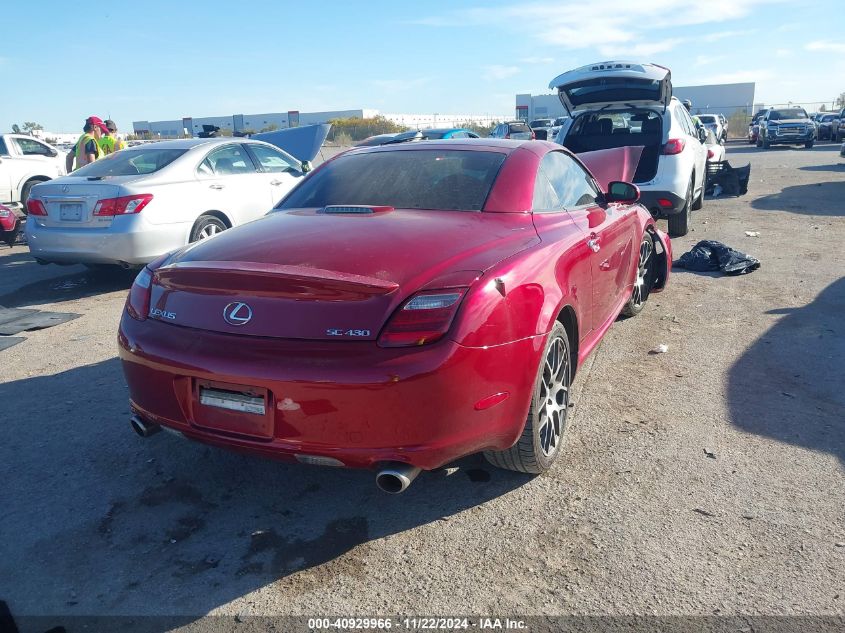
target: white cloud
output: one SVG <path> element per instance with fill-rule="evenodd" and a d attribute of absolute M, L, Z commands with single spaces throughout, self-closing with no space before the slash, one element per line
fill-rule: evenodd
<path fill-rule="evenodd" d="M 744 36 L 754 34 L 756 30 L 727 30 L 725 31 L 720 31 L 707 34 L 701 37 L 700 39 L 705 42 L 713 42 L 728 38 Z"/>
<path fill-rule="evenodd" d="M 713 64 L 717 62 L 725 60 L 727 56 L 721 55 L 697 55 L 694 61 L 695 66 L 699 67 Z"/>
<path fill-rule="evenodd" d="M 697 83 L 703 85 L 707 85 L 729 83 L 741 83 L 766 81 L 775 77 L 774 71 L 770 69 L 759 69 L 757 70 L 752 70 L 729 72 L 702 78 Z"/>
<path fill-rule="evenodd" d="M 807 44 L 805 48 L 810 51 L 816 51 L 836 53 L 841 54 L 845 53 L 845 43 L 841 43 L 825 41 L 814 41 Z"/>
<path fill-rule="evenodd" d="M 657 38 L 650 34 L 656 29 L 676 29 L 680 26 L 725 22 L 748 16 L 763 5 L 779 3 L 784 0 L 708 0 L 705 11 L 689 8 L 679 11 L 675 0 L 598 0 L 588 3 L 577 0 L 555 2 L 543 1 L 492 7 L 479 7 L 456 10 L 447 14 L 422 18 L 414 23 L 432 26 L 496 27 L 522 33 L 543 43 L 567 49 L 597 49 L 603 54 L 630 56 L 647 56 L 668 51 L 675 46 L 663 43 L 666 39 Z M 705 36 L 711 41 L 747 34 L 754 31 L 733 31 L 725 30 Z"/>
<path fill-rule="evenodd" d="M 431 77 L 420 77 L 412 79 L 380 79 L 370 80 L 369 83 L 376 89 L 389 93 L 393 93 L 406 91 L 420 88 L 431 81 Z"/>
<path fill-rule="evenodd" d="M 775 56 L 779 58 L 786 58 L 791 56 L 793 51 L 792 51 L 788 49 L 777 49 L 775 52 Z"/>
<path fill-rule="evenodd" d="M 502 80 L 515 75 L 519 73 L 522 69 L 518 66 L 489 65 L 482 68 L 483 72 L 482 77 L 488 81 Z"/>
<path fill-rule="evenodd" d="M 549 64 L 554 62 L 556 60 L 552 57 L 526 57 L 519 60 L 521 63 L 528 64 Z"/>
<path fill-rule="evenodd" d="M 599 46 L 598 49 L 603 56 L 610 58 L 619 58 L 634 59 L 647 58 L 670 50 L 684 41 L 679 38 L 662 39 L 662 40 L 631 45 L 619 46 Z"/>

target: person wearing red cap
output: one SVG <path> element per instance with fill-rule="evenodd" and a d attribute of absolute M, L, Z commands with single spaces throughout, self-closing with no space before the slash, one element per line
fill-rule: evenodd
<path fill-rule="evenodd" d="M 99 159 L 104 155 L 102 149 L 99 144 L 99 139 L 104 133 L 108 133 L 108 129 L 102 120 L 96 116 L 90 116 L 85 122 L 83 129 L 83 133 L 77 141 L 74 147 L 68 154 L 66 158 L 66 168 L 68 173 L 83 166 Z M 74 169 L 74 158 L 76 163 Z"/>

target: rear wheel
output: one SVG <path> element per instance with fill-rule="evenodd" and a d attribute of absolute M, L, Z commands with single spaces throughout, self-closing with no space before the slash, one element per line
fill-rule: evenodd
<path fill-rule="evenodd" d="M 683 208 L 679 213 L 668 216 L 668 226 L 670 237 L 680 237 L 686 235 L 688 232 L 692 206 L 693 204 L 692 198 L 694 185 L 694 176 L 690 182 L 686 194 L 685 203 Z"/>
<path fill-rule="evenodd" d="M 699 194 L 695 199 L 692 206 L 692 210 L 699 210 L 703 207 L 704 201 L 704 195 L 706 184 L 706 162 L 705 164 L 705 174 Z M 694 175 L 693 177 L 693 183 L 694 181 Z"/>
<path fill-rule="evenodd" d="M 653 239 L 647 231 L 643 236 L 643 238 L 640 246 L 638 266 L 631 297 L 622 309 L 623 316 L 631 317 L 635 316 L 641 312 L 648 297 L 654 278 L 654 244 Z"/>
<path fill-rule="evenodd" d="M 192 230 L 190 238 L 190 242 L 194 242 L 210 238 L 220 233 L 228 228 L 224 222 L 215 216 L 204 214 L 199 217 Z"/>
<path fill-rule="evenodd" d="M 814 145 L 814 141 L 812 140 L 805 142 L 804 147 L 807 148 L 812 148 Z"/>
<path fill-rule="evenodd" d="M 561 323 L 556 321 L 549 335 L 544 349 L 526 422 L 521 436 L 512 447 L 503 451 L 485 451 L 484 456 L 491 464 L 504 469 L 533 474 L 539 474 L 548 470 L 560 453 L 566 426 L 569 402 L 569 390 L 572 374 L 570 344 L 567 332 Z"/>

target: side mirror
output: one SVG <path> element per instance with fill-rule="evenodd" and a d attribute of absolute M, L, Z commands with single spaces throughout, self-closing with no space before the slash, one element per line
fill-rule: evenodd
<path fill-rule="evenodd" d="M 622 181 L 613 181 L 608 184 L 607 192 L 604 199 L 608 202 L 635 203 L 640 199 L 640 189 L 634 184 Z"/>
<path fill-rule="evenodd" d="M 58 154 L 57 150 L 54 149 L 50 149 L 49 152 L 50 157 L 57 157 L 58 155 Z"/>
<path fill-rule="evenodd" d="M 313 170 L 313 166 L 311 162 L 309 161 L 302 161 L 301 166 L 301 170 L 303 174 L 307 173 Z"/>
<path fill-rule="evenodd" d="M 698 136 L 701 143 L 704 143 L 706 140 L 706 129 L 700 126 L 697 130 Z"/>

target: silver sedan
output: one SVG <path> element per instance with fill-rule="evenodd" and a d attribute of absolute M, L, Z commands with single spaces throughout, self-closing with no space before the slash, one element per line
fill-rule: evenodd
<path fill-rule="evenodd" d="M 79 169 L 72 174 L 33 187 L 27 205 L 26 237 L 32 254 L 40 262 L 99 264 L 117 264 L 127 267 L 148 263 L 160 255 L 262 216 L 303 178 L 310 165 L 267 143 L 251 139 L 212 138 L 166 141 L 146 144 L 124 150 Z"/>

